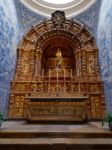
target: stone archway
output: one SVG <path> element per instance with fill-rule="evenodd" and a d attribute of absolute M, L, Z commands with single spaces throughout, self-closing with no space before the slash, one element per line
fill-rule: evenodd
<path fill-rule="evenodd" d="M 24 37 L 18 49 L 17 61 L 15 77 L 11 84 L 11 89 L 9 109 L 9 118 L 26 118 L 27 114 L 26 113 L 26 106 L 27 102 L 26 97 L 32 94 L 40 94 L 38 93 L 49 91 L 49 83 L 47 83 L 48 79 L 49 79 L 47 73 L 46 74 L 47 78 L 45 78 L 43 83 L 43 75 L 42 70 L 44 65 L 44 70 L 48 62 L 52 67 L 52 60 L 50 63 L 49 59 L 55 57 L 56 51 L 58 48 L 62 49 L 63 60 L 65 57 L 69 58 L 69 61 L 64 61 L 69 64 L 68 67 L 66 64 L 65 69 L 67 70 L 69 66 L 72 71 L 72 75 L 68 70 L 67 80 L 65 85 L 65 79 L 64 82 L 64 87 L 66 84 L 65 90 L 67 97 L 67 92 L 81 96 L 81 94 L 88 97 L 86 102 L 87 114 L 87 119 L 100 119 L 103 117 L 105 110 L 104 100 L 103 95 L 104 95 L 102 82 L 100 78 L 100 70 L 98 60 L 98 50 L 95 43 L 94 39 L 84 26 L 74 21 L 70 20 L 66 20 L 63 12 L 56 11 L 58 12 L 53 13 L 51 20 L 46 21 L 46 20 L 34 27 L 29 31 L 27 33 Z M 63 86 L 60 78 L 60 88 L 62 85 L 62 92 L 63 90 Z M 47 60 L 43 63 L 43 57 Z M 70 66 L 70 62 L 70 59 L 72 62 Z"/>

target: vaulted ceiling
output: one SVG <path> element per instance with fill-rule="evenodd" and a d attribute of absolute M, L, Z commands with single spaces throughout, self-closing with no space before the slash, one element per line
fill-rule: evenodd
<path fill-rule="evenodd" d="M 101 2 L 101 0 L 75 0 L 74 1 L 75 6 L 73 10 L 78 12 L 72 16 L 72 19 L 77 21 L 85 25 L 88 30 L 96 37 L 97 29 L 98 19 L 99 13 Z M 31 8 L 30 3 L 31 5 L 34 0 L 14 0 L 15 5 L 17 12 L 18 17 L 21 30 L 23 31 L 21 32 L 20 33 L 20 38 L 22 38 L 22 37 L 25 33 L 27 31 L 31 28 L 32 25 L 35 25 L 41 22 L 42 20 L 47 19 L 46 15 L 41 15 L 43 14 L 38 12 L 37 8 L 35 4 L 36 9 L 35 11 L 32 9 Z M 75 7 L 79 8 L 79 3 L 77 2 L 80 2 L 80 5 L 87 9 L 83 10 L 82 11 L 80 6 L 80 9 L 81 11 L 78 11 Z M 46 0 L 35 0 L 36 5 L 38 1 L 40 3 L 43 4 L 40 2 L 44 2 Z M 68 3 L 65 4 L 67 5 L 72 3 L 72 2 Z M 84 2 L 84 6 L 83 4 L 81 5 L 82 1 Z M 49 17 L 51 17 L 51 13 L 50 12 Z M 49 4 L 51 5 L 54 6 L 53 4 Z M 49 9 L 47 12 L 49 13 Z M 88 1 L 88 5 L 87 3 Z M 60 1 L 61 3 L 61 0 Z M 61 9 L 62 11 L 62 8 Z M 54 10 L 53 11 L 54 13 Z M 70 18 L 71 20 L 71 17 Z"/>
<path fill-rule="evenodd" d="M 43 15 L 47 17 L 50 17 L 53 12 L 57 10 L 61 10 L 65 12 L 67 18 L 68 17 L 72 17 L 77 15 L 83 12 L 91 6 L 97 1 L 95 0 L 29 0 L 31 1 L 25 0 L 21 0 L 21 1 L 23 4 L 34 12 L 37 13 L 41 13 L 39 14 Z"/>

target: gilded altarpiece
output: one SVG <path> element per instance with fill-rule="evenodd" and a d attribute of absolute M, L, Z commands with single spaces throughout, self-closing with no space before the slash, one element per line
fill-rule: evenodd
<path fill-rule="evenodd" d="M 98 56 L 98 50 L 95 43 L 94 39 L 84 26 L 78 23 L 71 20 L 67 20 L 62 12 L 57 12 L 52 15 L 52 19 L 47 21 L 45 20 L 36 26 L 33 26 L 31 30 L 27 32 L 19 46 L 17 50 L 17 59 L 16 70 L 14 79 L 11 83 L 10 101 L 9 108 L 9 118 L 27 118 L 27 107 L 30 103 L 27 97 L 51 98 L 58 97 L 62 98 L 67 97 L 71 99 L 75 97 L 81 98 L 82 97 L 87 97 L 84 103 L 86 106 L 87 119 L 102 119 L 104 115 L 105 111 L 104 97 L 103 84 L 100 77 L 100 72 Z M 66 101 L 68 102 L 60 102 L 56 107 L 60 104 L 61 111 L 66 114 L 67 106 L 71 109 L 67 112 L 74 111 L 74 108 L 79 107 L 76 105 L 83 105 L 79 102 L 73 103 Z M 53 115 L 56 108 L 53 109 L 55 102 L 42 102 L 42 103 L 38 101 L 32 104 L 33 105 L 37 104 L 39 109 L 39 105 L 50 106 L 50 113 Z M 45 114 L 49 113 L 48 107 L 46 110 L 41 109 L 35 110 L 40 114 Z"/>

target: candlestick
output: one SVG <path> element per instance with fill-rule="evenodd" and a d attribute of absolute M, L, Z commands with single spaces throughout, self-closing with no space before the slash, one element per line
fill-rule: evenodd
<path fill-rule="evenodd" d="M 42 70 L 42 83 L 41 90 L 41 94 L 43 94 L 44 88 L 44 67 Z"/>
<path fill-rule="evenodd" d="M 66 82 L 65 84 L 66 80 L 66 76 L 65 72 L 66 73 L 64 68 L 64 94 L 66 91 Z"/>
<path fill-rule="evenodd" d="M 73 73 L 71 68 L 71 70 L 71 78 L 72 80 L 72 75 Z"/>
<path fill-rule="evenodd" d="M 51 76 L 51 72 L 49 68 L 49 80 Z"/>
<path fill-rule="evenodd" d="M 72 81 L 72 75 L 73 73 L 71 68 L 71 93 L 73 93 Z"/>
<path fill-rule="evenodd" d="M 80 72 L 78 67 L 77 72 L 77 76 L 79 77 Z"/>
<path fill-rule="evenodd" d="M 65 68 L 64 70 L 64 81 L 65 79 Z"/>
<path fill-rule="evenodd" d="M 49 68 L 49 83 L 48 92 L 50 92 L 50 80 L 51 74 L 51 70 Z"/>
<path fill-rule="evenodd" d="M 80 82 L 79 84 L 79 93 L 80 91 Z"/>
<path fill-rule="evenodd" d="M 57 70 L 57 97 L 59 93 L 58 94 L 59 91 L 58 86 L 59 82 L 58 84 L 58 77 L 59 79 L 58 74 L 58 66 L 56 70 Z"/>
<path fill-rule="evenodd" d="M 44 67 L 42 70 L 42 81 L 44 77 Z"/>

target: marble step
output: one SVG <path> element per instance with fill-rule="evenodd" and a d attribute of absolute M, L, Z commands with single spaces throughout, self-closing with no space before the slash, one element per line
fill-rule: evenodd
<path fill-rule="evenodd" d="M 112 150 L 112 139 L 110 138 L 101 138 L 97 139 L 97 138 L 92 139 L 88 138 L 84 139 L 78 138 L 79 139 L 63 138 L 28 138 L 30 139 L 22 138 L 15 138 L 17 139 L 11 138 L 1 138 L 0 141 L 0 150 L 33 150 Z"/>
<path fill-rule="evenodd" d="M 93 132 L 95 133 L 77 132 L 40 132 L 42 131 L 37 132 L 33 132 L 29 131 L 30 132 L 26 131 L 28 132 L 21 131 L 17 132 L 19 131 L 15 132 L 17 131 L 0 131 L 0 138 L 96 138 L 94 139 L 103 138 L 112 138 L 112 133 L 110 132 L 105 132 L 97 133 Z"/>

